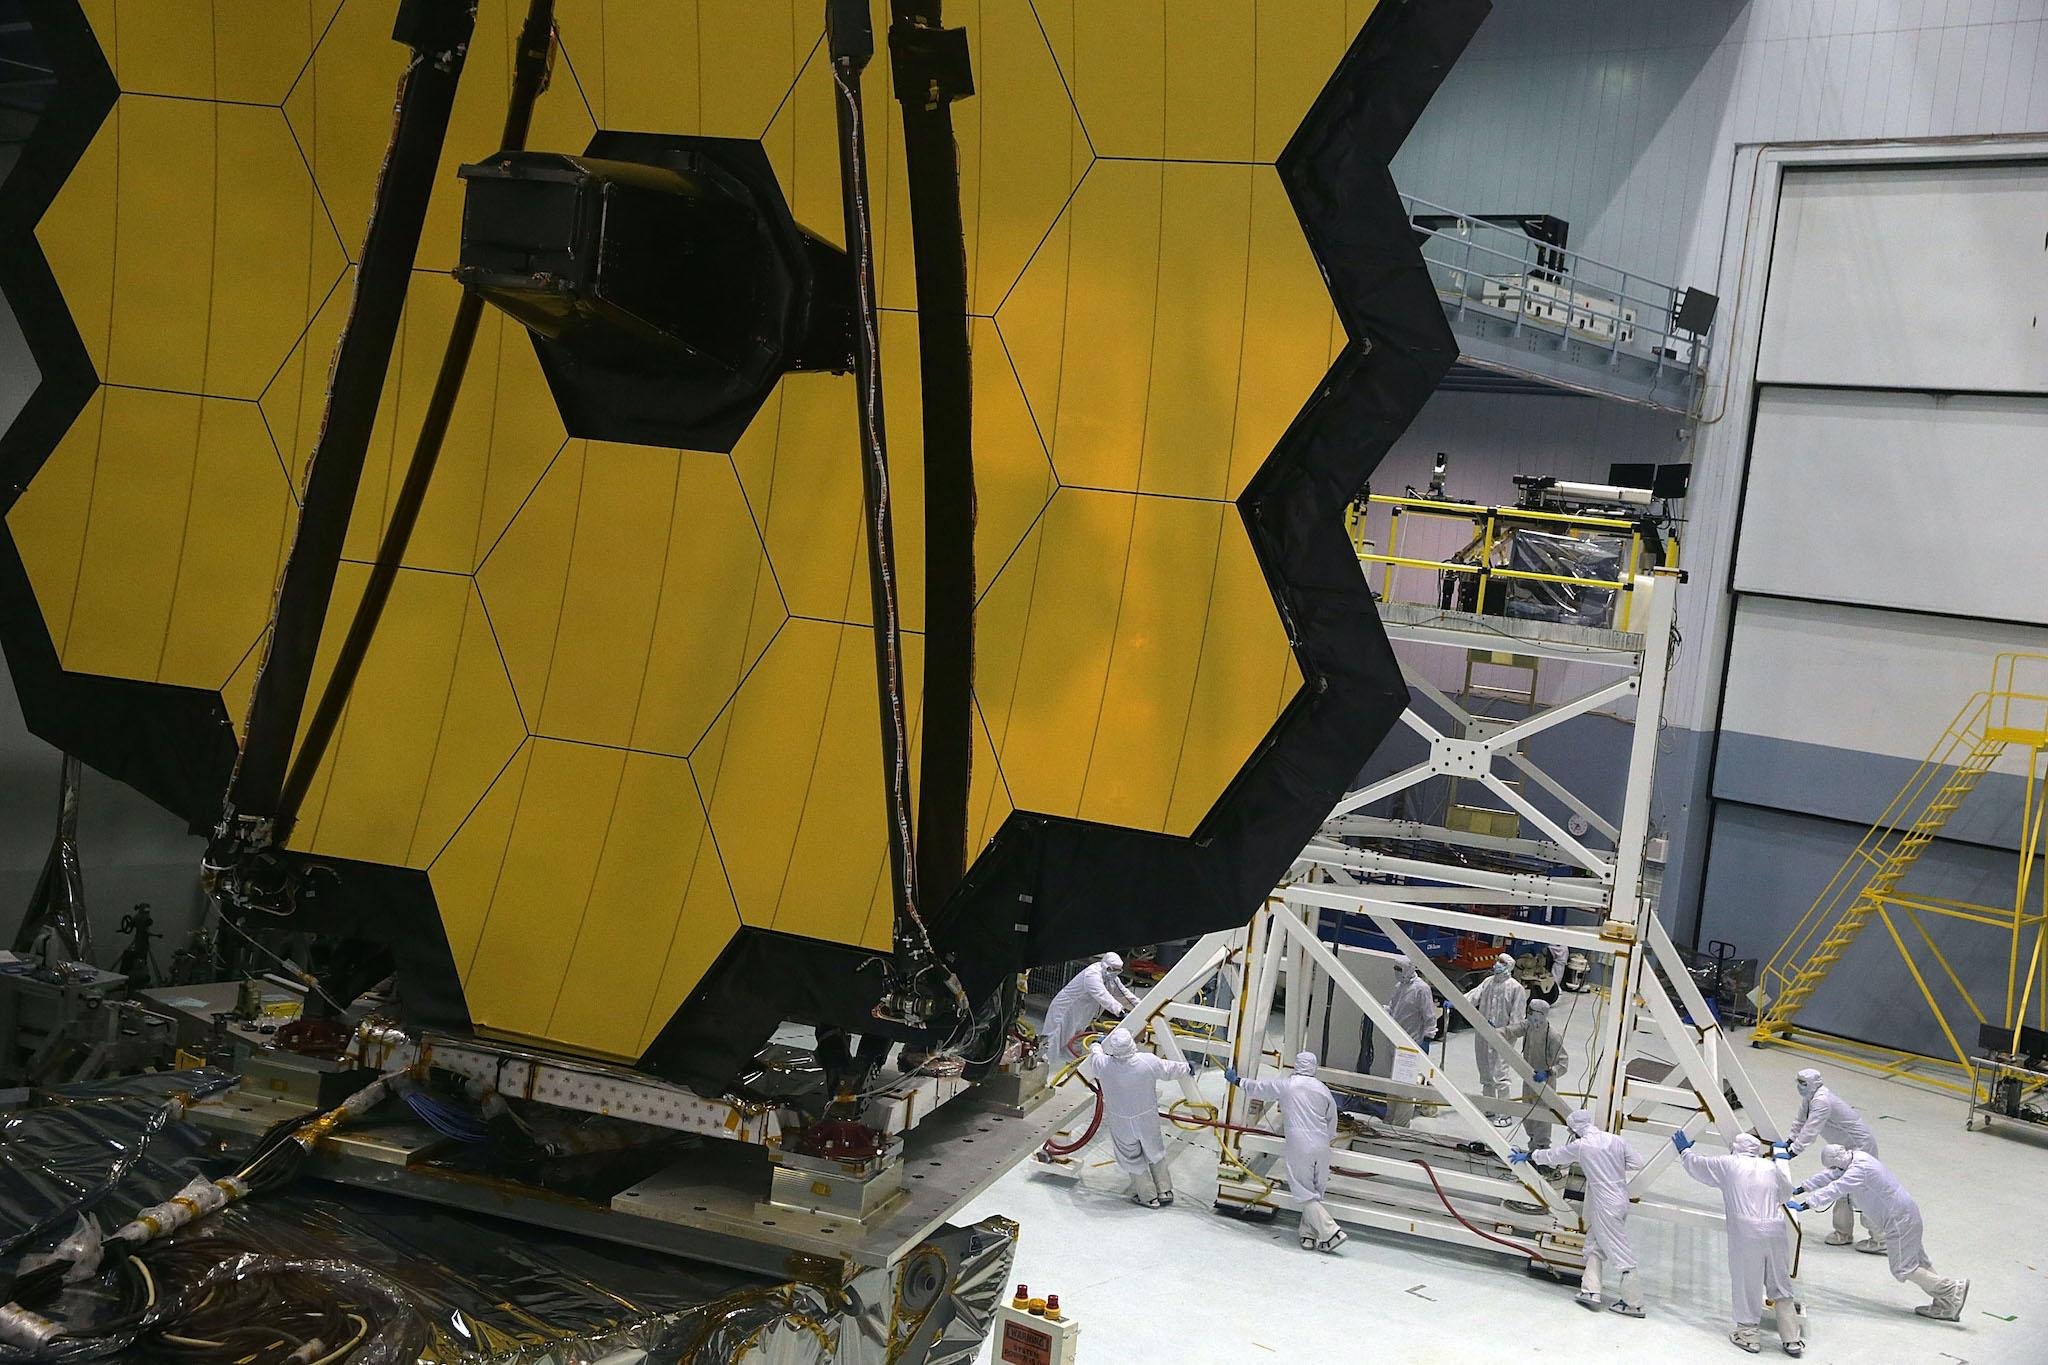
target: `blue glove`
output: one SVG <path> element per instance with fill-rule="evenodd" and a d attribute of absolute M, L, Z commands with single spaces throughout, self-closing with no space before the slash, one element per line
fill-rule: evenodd
<path fill-rule="evenodd" d="M 1510 1153 L 1509 1160 L 1511 1164 L 1521 1164 L 1528 1163 L 1531 1159 L 1531 1154 L 1527 1151 L 1517 1149 Z"/>
<path fill-rule="evenodd" d="M 1538 1070 L 1533 1073 L 1533 1077 L 1534 1081 L 1540 1084 L 1548 1081 L 1550 1074 L 1548 1070 Z"/>
<path fill-rule="evenodd" d="M 1672 1144 L 1681 1154 L 1695 1145 L 1682 1129 L 1674 1132 L 1671 1137 Z"/>
<path fill-rule="evenodd" d="M 1195 1063 L 1193 1059 L 1187 1059 L 1186 1064 L 1189 1076 L 1192 1077 L 1196 1071 Z"/>
<path fill-rule="evenodd" d="M 1807 1203 L 1801 1200 L 1794 1200 L 1786 1202 L 1785 1206 L 1788 1210 L 1796 1211 L 1806 1211 L 1810 1207 Z"/>
<path fill-rule="evenodd" d="M 1794 1155 L 1790 1148 L 1789 1143 L 1780 1141 L 1772 1144 L 1771 1154 L 1775 1159 L 1786 1160 L 1791 1160 Z"/>
<path fill-rule="evenodd" d="M 1234 1064 L 1226 1065 L 1224 1075 L 1227 1083 L 1234 1087 L 1240 1085 L 1241 1077 Z"/>
<path fill-rule="evenodd" d="M 1806 1188 L 1803 1184 L 1794 1187 L 1792 1193 L 1796 1196 L 1806 1194 Z"/>

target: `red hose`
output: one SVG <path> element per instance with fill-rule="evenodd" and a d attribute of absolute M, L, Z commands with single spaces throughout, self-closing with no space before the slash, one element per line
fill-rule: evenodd
<path fill-rule="evenodd" d="M 1066 1156 L 1087 1146 L 1098 1130 L 1104 1115 L 1104 1103 L 1100 1087 L 1077 1071 L 1076 1075 L 1096 1097 L 1092 1116 L 1086 1129 L 1079 1138 L 1068 1144 L 1061 1144 L 1049 1137 L 1040 1150 L 1042 1154 L 1049 1157 Z"/>
<path fill-rule="evenodd" d="M 1423 1169 L 1445 1210 L 1464 1228 L 1478 1237 L 1530 1257 L 1547 1265 L 1561 1265 L 1535 1248 L 1490 1234 L 1473 1225 L 1452 1205 L 1437 1179 L 1432 1167 L 1422 1160 L 1410 1158 L 1411 1163 Z M 1187 1115 L 1162 1112 L 1160 1116 L 1181 1124 L 1195 1124 L 1237 1133 L 1277 1136 L 1268 1130 Z M 1374 1179 L 1371 1174 L 1333 1166 L 1333 1173 L 1357 1179 Z M 1097 1116 L 1099 1121 L 1101 1107 L 1100 1096 L 1098 1091 Z M 1091 1124 L 1090 1135 L 1095 1130 Z"/>
<path fill-rule="evenodd" d="M 1529 1256 L 1548 1265 L 1561 1264 L 1544 1255 L 1538 1250 L 1488 1233 L 1474 1226 L 1459 1213 L 1450 1202 L 1438 1182 L 1433 1170 L 1427 1163 L 1417 1159 L 1409 1159 L 1424 1170 L 1444 1207 L 1458 1223 L 1474 1234 L 1488 1241 Z"/>

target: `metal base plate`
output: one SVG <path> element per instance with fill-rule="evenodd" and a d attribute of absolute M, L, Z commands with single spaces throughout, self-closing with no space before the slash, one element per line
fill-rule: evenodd
<path fill-rule="evenodd" d="M 421 1164 L 423 1158 L 446 1144 L 430 1130 L 411 1121 L 367 1122 L 340 1130 L 318 1147 L 306 1170 L 317 1177 L 741 1269 L 837 1287 L 869 1267 L 894 1265 L 1041 1143 L 1089 1097 L 1050 1096 L 1019 1119 L 958 1105 L 932 1115 L 904 1138 L 904 1190 L 898 1200 L 869 1221 L 766 1204 L 772 1174 L 768 1151 L 750 1144 L 708 1141 L 668 1169 L 618 1193 L 608 1207 L 529 1186 Z M 280 1120 L 306 1113 L 306 1105 L 233 1093 L 194 1108 L 191 1119 L 226 1137 L 248 1142 Z"/>
<path fill-rule="evenodd" d="M 901 1157 L 867 1163 L 826 1161 L 783 1152 L 774 1163 L 769 1203 L 774 1206 L 842 1216 L 867 1222 L 878 1217 L 899 1198 L 905 1182 Z"/>
<path fill-rule="evenodd" d="M 979 1083 L 972 1094 L 973 1101 L 988 1110 L 1017 1118 L 1028 1112 L 1049 1095 L 1051 1068 L 1042 1061 L 1032 1066 L 999 1071 Z"/>
<path fill-rule="evenodd" d="M 611 1208 L 711 1237 L 749 1240 L 803 1255 L 866 1265 L 892 1264 L 1037 1147 L 1079 1107 L 1080 1100 L 1051 1097 L 1020 1119 L 956 1105 L 928 1118 L 904 1137 L 902 1199 L 864 1224 L 845 1216 L 762 1204 L 759 1199 L 766 1186 L 762 1161 L 751 1171 L 737 1169 L 733 1157 L 761 1156 L 738 1146 L 700 1153 L 620 1193 Z"/>

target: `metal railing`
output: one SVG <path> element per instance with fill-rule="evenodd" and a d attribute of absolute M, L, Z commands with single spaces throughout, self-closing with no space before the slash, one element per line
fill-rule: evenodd
<path fill-rule="evenodd" d="M 1519 231 L 1405 194 L 1403 199 L 1439 295 L 1456 318 L 1472 313 L 1508 323 L 1514 336 L 1531 329 L 1606 351 L 1609 368 L 1619 368 L 1625 356 L 1645 362 L 1653 378 L 1704 375 L 1708 364 L 1711 328 L 1696 334 L 1676 328 L 1675 316 L 1683 290 L 1532 238 Z"/>
<path fill-rule="evenodd" d="M 1614 593 L 1619 601 L 1614 628 L 1627 631 L 1632 604 L 1628 596 L 1637 575 L 1654 567 L 1674 567 L 1676 561 L 1669 541 L 1662 564 L 1653 564 L 1641 528 L 1633 521 L 1606 516 L 1446 502 L 1432 499 L 1371 494 L 1366 502 L 1389 509 L 1388 552 L 1376 553 L 1364 538 L 1366 523 L 1356 502 L 1346 510 L 1347 529 L 1362 565 L 1380 565 L 1384 574 L 1377 590 L 1381 601 L 1435 601 L 1441 578 L 1428 579 L 1428 598 L 1404 599 L 1397 595 L 1397 570 L 1407 568 L 1442 574 L 1471 575 L 1482 599 L 1490 581 L 1546 583 Z M 1600 535 L 1628 539 L 1628 551 L 1621 573 L 1613 579 L 1570 576 L 1516 568 L 1495 561 L 1509 531 L 1517 527 L 1527 527 L 1569 536 Z M 1425 558 L 1399 552 L 1403 515 L 1470 524 L 1473 537 L 1457 557 Z"/>
<path fill-rule="evenodd" d="M 1764 967 L 1759 980 L 1777 996 L 1759 1024 L 1755 1037 L 1848 1063 L 1897 1072 L 1929 1061 L 1961 1070 L 1962 1083 L 1923 1074 L 1918 1078 L 1943 1088 L 1975 1093 L 1977 1066 L 1953 1027 L 1926 971 L 1916 962 L 1893 912 L 1915 933 L 1950 988 L 1979 1025 L 1991 1020 L 1920 917 L 1936 916 L 1988 926 L 2009 938 L 2003 1024 L 2016 1027 L 2032 1005 L 2048 1027 L 2048 1002 L 2034 996 L 2048 939 L 2048 900 L 2030 913 L 2048 808 L 2042 764 L 2048 734 L 2048 655 L 2014 652 L 1996 656 L 1991 687 L 1966 701 L 1896 797 L 1878 818 Z M 1793 1038 L 1797 1013 L 1872 917 L 1882 922 L 1954 1054 L 1950 1059 L 1873 1043 L 1842 1041 L 1833 1047 Z M 2000 757 L 2013 747 L 2027 752 L 2028 762 L 2021 814 L 2014 899 L 2010 906 L 1982 904 L 1901 890 L 1899 884 Z M 2033 929 L 2036 944 L 2021 976 L 2023 935 Z"/>
<path fill-rule="evenodd" d="M 1987 732 L 2008 742 L 2038 745 L 2048 738 L 2048 655 L 2026 652 L 2006 652 L 1996 656 L 1986 718 Z"/>

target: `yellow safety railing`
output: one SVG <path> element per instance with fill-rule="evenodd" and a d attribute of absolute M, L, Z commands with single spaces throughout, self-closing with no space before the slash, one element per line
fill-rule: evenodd
<path fill-rule="evenodd" d="M 2008 652 L 1999 654 L 1995 661 L 1986 725 L 1987 733 L 2006 742 L 2040 746 L 2048 743 L 2048 653 Z"/>
<path fill-rule="evenodd" d="M 1666 539 L 1663 557 L 1656 563 L 1647 563 L 1647 544 L 1641 527 L 1633 520 L 1607 516 L 1459 503 L 1426 498 L 1374 494 L 1346 509 L 1346 526 L 1361 564 L 1380 565 L 1384 571 L 1378 594 L 1383 601 L 1395 601 L 1396 571 L 1404 568 L 1473 576 L 1482 603 L 1489 584 L 1495 580 L 1561 584 L 1622 594 L 1615 628 L 1627 630 L 1634 578 L 1653 567 L 1676 567 L 1676 539 Z M 1588 578 L 1509 568 L 1492 563 L 1496 548 L 1505 543 L 1505 535 L 1520 526 L 1568 536 L 1625 535 L 1629 543 L 1623 574 L 1613 579 Z M 1399 553 L 1403 518 L 1432 518 L 1469 524 L 1476 532 L 1456 558 L 1435 559 Z M 1376 552 L 1366 539 L 1368 507 L 1386 507 L 1390 519 L 1386 552 Z"/>
<path fill-rule="evenodd" d="M 1995 657 L 1991 687 L 1969 698 L 1912 775 L 1765 966 L 1760 979 L 1776 996 L 1755 1029 L 1755 1038 L 1895 1074 L 1919 1070 L 1926 1061 L 1959 1068 L 1965 1079 L 1956 1085 L 1921 1073 L 1919 1079 L 1963 1093 L 1977 1088 L 1971 1046 L 1957 1036 L 1934 989 L 1907 944 L 1901 925 L 1914 932 L 1948 984 L 1979 1025 L 1991 1021 L 1922 921 L 1923 914 L 1994 927 L 2010 937 L 2003 1026 L 2017 1028 L 2032 1008 L 2048 1027 L 2048 991 L 2036 992 L 2048 946 L 2048 887 L 2043 887 L 2040 907 L 2030 908 L 2048 813 L 2048 654 L 2009 652 Z M 1944 1034 L 1953 1060 L 1842 1039 L 1833 1048 L 1793 1038 L 1795 1015 L 1872 918 L 1881 922 Z M 2000 757 L 2014 746 L 2027 752 L 2015 896 L 2010 906 L 1992 906 L 1899 890 L 1898 884 Z M 2022 972 L 2024 940 L 2030 928 L 2034 945 Z M 1874 1063 L 1857 1052 L 1892 1059 Z"/>
<path fill-rule="evenodd" d="M 1888 861 L 1878 850 L 1900 831 L 1909 814 L 1920 809 L 1937 780 L 1955 769 L 1980 740 L 1982 722 L 1989 708 L 1990 693 L 1980 691 L 1964 704 L 1926 756 L 1762 969 L 1763 980 L 1778 983 L 1777 995 L 1792 983 L 1792 964 L 1806 961 L 1823 932 L 1831 929 L 1866 884 L 1870 874 Z"/>

